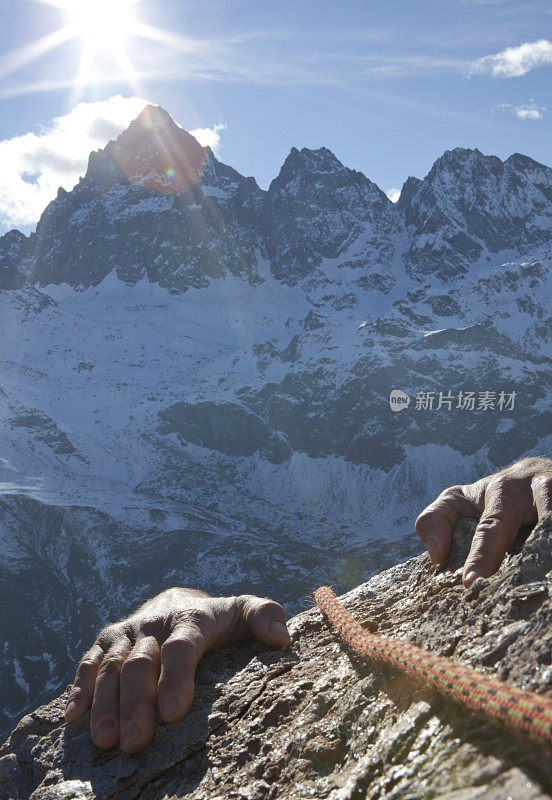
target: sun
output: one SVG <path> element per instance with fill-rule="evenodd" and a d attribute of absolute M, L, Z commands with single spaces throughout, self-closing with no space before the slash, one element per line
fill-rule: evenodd
<path fill-rule="evenodd" d="M 102 50 L 113 53 L 119 51 L 123 48 L 125 40 L 131 31 L 133 22 L 133 8 L 138 0 L 66 0 L 60 4 L 67 16 L 68 25 L 73 37 L 82 39 L 85 48 L 95 53 Z"/>
<path fill-rule="evenodd" d="M 71 92 L 70 103 L 75 104 L 84 93 L 87 87 L 104 83 L 125 82 L 137 96 L 145 96 L 147 91 L 139 79 L 140 72 L 134 69 L 129 53 L 136 49 L 136 39 L 145 39 L 157 46 L 165 46 L 179 52 L 196 53 L 198 48 L 194 41 L 177 33 L 156 28 L 136 18 L 135 8 L 141 0 L 34 0 L 59 10 L 64 19 L 60 27 L 8 54 L 0 65 L 0 79 L 8 75 L 52 51 L 71 42 L 79 42 L 80 60 L 75 76 L 70 79 Z"/>
<path fill-rule="evenodd" d="M 51 4 L 54 4 L 65 13 L 68 38 L 82 41 L 82 53 L 72 98 L 74 103 L 92 79 L 92 72 L 95 64 L 102 54 L 115 61 L 121 74 L 129 85 L 136 91 L 140 92 L 132 65 L 127 54 L 125 46 L 127 42 L 136 32 L 136 22 L 132 13 L 139 0 L 45 0 Z"/>

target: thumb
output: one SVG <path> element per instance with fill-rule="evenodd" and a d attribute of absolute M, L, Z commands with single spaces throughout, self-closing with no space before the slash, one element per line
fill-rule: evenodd
<path fill-rule="evenodd" d="M 242 613 L 246 634 L 257 639 L 262 642 L 275 647 L 283 647 L 289 643 L 291 638 L 286 625 L 286 614 L 284 609 L 281 605 L 274 601 L 250 595 L 241 595 L 239 600 L 242 606 Z"/>

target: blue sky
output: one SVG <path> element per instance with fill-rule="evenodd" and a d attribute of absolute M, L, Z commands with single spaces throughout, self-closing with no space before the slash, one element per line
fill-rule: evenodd
<path fill-rule="evenodd" d="M 87 152 L 102 145 L 136 115 L 143 100 L 162 105 L 183 126 L 214 146 L 219 157 L 266 188 L 292 147 L 329 147 L 345 165 L 362 171 L 384 190 L 399 189 L 409 174 L 423 177 L 443 150 L 463 145 L 505 158 L 516 150 L 551 165 L 552 4 L 547 0 L 470 0 L 308 1 L 251 2 L 237 1 L 140 0 L 124 13 L 117 7 L 133 0 L 93 0 L 94 16 L 84 20 L 73 12 L 77 6 L 86 14 L 90 0 L 0 0 L 0 232 L 15 226 L 26 231 L 33 229 L 37 216 L 60 184 L 69 189 L 85 168 Z M 45 44 L 65 39 L 47 51 Z"/>

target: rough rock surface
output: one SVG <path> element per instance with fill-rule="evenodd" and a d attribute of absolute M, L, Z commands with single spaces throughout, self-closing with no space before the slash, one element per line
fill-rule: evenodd
<path fill-rule="evenodd" d="M 197 671 L 196 698 L 191 713 L 177 725 L 159 725 L 154 744 L 138 755 L 128 756 L 115 749 L 104 753 L 91 744 L 87 716 L 68 727 L 63 722 L 64 695 L 22 719 L 0 752 L 0 798 L 41 800 L 95 798 L 188 799 L 326 798 L 349 800 L 360 798 L 431 798 L 445 800 L 500 799 L 531 800 L 552 797 L 552 758 L 537 746 L 472 715 L 398 673 L 363 663 L 347 652 L 314 607 L 291 621 L 292 643 L 284 652 L 271 651 L 255 643 L 225 648 L 206 655 Z M 460 571 L 471 537 L 474 522 L 466 519 L 457 525 L 451 554 L 444 567 L 434 567 L 424 554 L 378 575 L 345 596 L 346 605 L 373 630 L 405 639 L 514 683 L 543 693 L 552 689 L 552 517 L 537 526 L 524 543 L 523 531 L 497 575 L 463 590 Z"/>

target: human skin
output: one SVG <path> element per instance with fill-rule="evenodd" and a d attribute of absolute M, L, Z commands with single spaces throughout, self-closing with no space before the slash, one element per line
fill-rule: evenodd
<path fill-rule="evenodd" d="M 110 748 L 119 744 L 124 752 L 133 753 L 143 749 L 152 740 L 155 729 L 155 707 L 158 702 L 161 717 L 168 723 L 177 722 L 191 709 L 194 693 L 194 675 L 197 664 L 206 651 L 235 640 L 254 638 L 268 645 L 281 648 L 290 641 L 284 608 L 274 601 L 249 595 L 214 598 L 199 590 L 175 587 L 165 591 L 145 603 L 125 620 L 108 626 L 101 631 L 92 647 L 81 659 L 65 711 L 66 721 L 70 723 L 82 715 L 91 706 L 90 728 L 92 740 L 100 748 Z"/>
<path fill-rule="evenodd" d="M 177 722 L 191 709 L 194 693 L 194 677 L 197 664 L 206 651 L 232 641 L 253 638 L 273 647 L 283 647 L 290 641 L 284 608 L 274 601 L 250 595 L 213 598 L 201 591 L 176 587 L 167 590 L 148 601 L 123 621 L 108 626 L 101 631 L 92 647 L 81 659 L 65 713 L 68 724 L 78 718 L 91 707 L 90 729 L 93 742 L 104 750 L 118 745 L 127 753 L 139 752 L 150 743 L 155 731 L 155 709 L 157 703 L 162 719 L 168 723 Z M 431 560 L 438 564 L 445 559 L 450 547 L 452 527 L 463 516 L 480 517 L 463 571 L 465 587 L 469 587 L 477 577 L 488 577 L 496 571 L 521 526 L 535 523 L 552 510 L 552 460 L 539 457 L 523 459 L 500 471 L 469 485 L 459 485 L 447 488 L 416 518 L 415 529 L 428 549 Z"/>
<path fill-rule="evenodd" d="M 545 457 L 532 457 L 520 460 L 502 470 L 468 485 L 458 485 L 447 488 L 419 515 L 415 523 L 416 531 L 424 543 L 433 562 L 440 563 L 445 559 L 450 549 L 452 528 L 461 517 L 475 517 L 479 520 L 463 570 L 463 584 L 468 589 L 477 578 L 491 576 L 497 571 L 507 550 L 515 539 L 520 527 L 535 524 L 547 514 L 552 513 L 552 460 Z"/>

